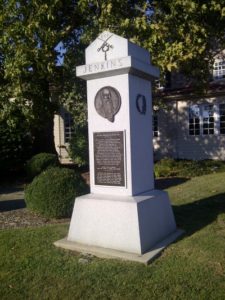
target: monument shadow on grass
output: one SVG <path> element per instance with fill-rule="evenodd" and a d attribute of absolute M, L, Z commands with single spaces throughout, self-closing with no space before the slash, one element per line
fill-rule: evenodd
<path fill-rule="evenodd" d="M 190 178 L 180 177 L 172 177 L 170 178 L 159 178 L 155 179 L 155 188 L 161 190 L 163 190 L 173 186 L 179 185 L 186 182 L 186 181 L 190 180 Z"/>
<path fill-rule="evenodd" d="M 225 193 L 221 193 L 223 194 L 218 194 L 210 197 L 201 199 L 197 201 L 191 203 L 180 205 L 173 205 L 173 209 L 178 228 L 185 230 L 185 234 L 182 238 L 189 236 L 215 221 L 220 214 L 225 213 Z"/>

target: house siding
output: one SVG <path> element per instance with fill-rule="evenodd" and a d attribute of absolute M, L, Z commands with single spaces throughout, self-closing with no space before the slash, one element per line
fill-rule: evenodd
<path fill-rule="evenodd" d="M 154 137 L 153 139 L 154 153 L 154 157 L 156 160 L 160 159 L 164 157 L 176 157 L 176 149 L 177 127 L 176 128 L 177 121 L 177 115 L 176 102 L 170 102 L 167 107 L 166 109 L 160 109 L 158 113 L 158 128 L 159 130 L 158 137 Z"/>
<path fill-rule="evenodd" d="M 225 160 L 225 135 L 219 134 L 219 130 L 218 126 L 219 120 L 217 115 L 215 118 L 215 133 L 212 135 L 205 135 L 201 134 L 197 136 L 189 135 L 189 106 L 197 104 L 201 105 L 208 104 L 212 104 L 217 105 L 221 103 L 225 103 L 225 96 L 219 97 L 206 98 L 195 100 L 184 100 L 170 101 L 165 109 L 161 109 L 158 114 L 159 137 L 154 138 L 153 142 L 156 160 L 167 157 L 179 159 L 192 159 L 197 160 L 210 159 Z"/>

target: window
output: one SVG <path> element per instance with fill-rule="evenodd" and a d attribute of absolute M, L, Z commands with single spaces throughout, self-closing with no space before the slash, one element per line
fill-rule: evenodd
<path fill-rule="evenodd" d="M 204 105 L 203 108 L 203 134 L 206 135 L 210 135 L 214 134 L 214 109 L 213 105 Z"/>
<path fill-rule="evenodd" d="M 222 58 L 217 58 L 214 63 L 213 68 L 213 77 L 215 80 L 219 80 L 220 79 L 225 78 L 225 60 Z"/>
<path fill-rule="evenodd" d="M 221 134 L 225 135 L 225 102 L 221 104 L 209 104 L 197 105 L 193 105 L 189 107 L 189 134 L 194 136 L 195 135 L 201 135 L 199 134 L 206 135 L 216 135 Z"/>
<path fill-rule="evenodd" d="M 220 134 L 225 134 L 225 104 L 220 104 L 219 107 L 220 124 Z"/>
<path fill-rule="evenodd" d="M 198 105 L 192 105 L 189 109 L 189 134 L 192 135 L 200 135 L 200 109 Z"/>
<path fill-rule="evenodd" d="M 64 116 L 64 131 L 65 143 L 69 143 L 71 139 L 74 132 L 73 124 L 73 120 L 71 114 L 69 113 L 65 113 Z"/>
<path fill-rule="evenodd" d="M 159 136 L 158 123 L 158 110 L 153 110 L 153 120 L 152 118 L 153 125 L 152 123 L 153 131 L 153 137 L 157 137 Z"/>

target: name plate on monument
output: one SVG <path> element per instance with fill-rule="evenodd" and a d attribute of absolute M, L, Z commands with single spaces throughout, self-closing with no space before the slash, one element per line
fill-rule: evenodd
<path fill-rule="evenodd" d="M 95 183 L 96 185 L 117 186 L 125 186 L 124 163 L 124 135 L 123 131 L 117 131 L 113 132 L 99 132 L 93 133 L 94 143 L 94 161 Z"/>

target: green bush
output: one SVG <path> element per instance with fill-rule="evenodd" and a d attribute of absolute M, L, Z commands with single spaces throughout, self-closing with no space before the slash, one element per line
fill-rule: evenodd
<path fill-rule="evenodd" d="M 177 161 L 177 167 L 179 171 L 178 174 L 181 177 L 189 177 L 202 176 L 202 175 L 225 171 L 225 161 L 207 160 L 194 161 L 188 160 L 179 160 L 181 161 Z"/>
<path fill-rule="evenodd" d="M 25 190 L 25 201 L 28 208 L 46 217 L 61 218 L 66 217 L 70 217 L 72 212 L 73 205 L 75 198 L 80 195 L 85 194 L 88 190 L 87 186 L 81 176 L 73 170 L 68 169 L 64 168 L 54 167 L 55 168 L 50 168 L 42 172 L 39 176 L 35 177 L 31 184 L 28 185 Z"/>
<path fill-rule="evenodd" d="M 166 158 L 161 160 L 156 163 L 155 163 L 154 167 L 155 177 L 167 177 L 176 176 L 177 174 L 177 164 L 175 160 L 174 159 Z"/>
<path fill-rule="evenodd" d="M 27 175 L 29 179 L 33 179 L 34 177 L 38 175 L 43 171 L 50 167 L 58 166 L 59 164 L 58 158 L 56 154 L 48 153 L 39 153 L 31 158 L 26 164 L 25 170 L 26 168 Z"/>
<path fill-rule="evenodd" d="M 80 167 L 89 165 L 88 164 L 88 131 L 87 127 L 83 127 L 85 128 L 77 128 L 75 129 L 75 133 L 70 142 L 69 151 L 70 156 L 74 163 Z"/>
<path fill-rule="evenodd" d="M 177 160 L 165 158 L 155 163 L 154 167 L 155 177 L 171 177 L 175 176 L 180 177 L 190 177 L 201 176 L 207 174 L 218 172 L 224 172 L 225 170 L 225 161 L 205 160 L 196 161 L 192 160 Z"/>

